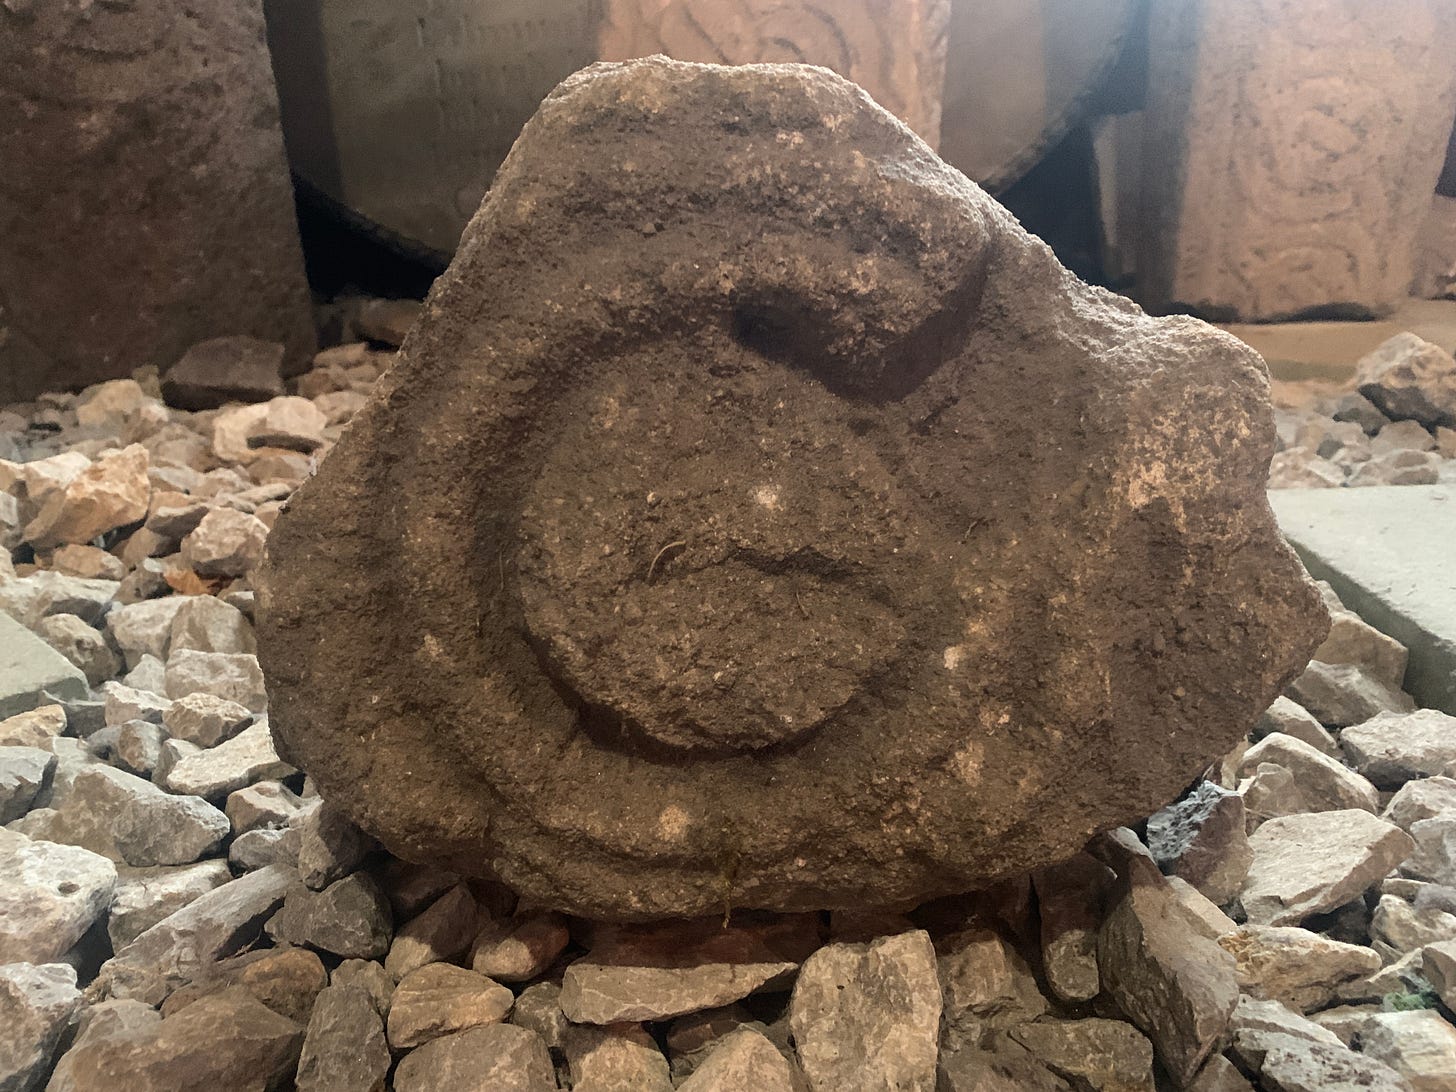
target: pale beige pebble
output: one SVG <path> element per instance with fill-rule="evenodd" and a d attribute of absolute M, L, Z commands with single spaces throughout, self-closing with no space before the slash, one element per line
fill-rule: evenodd
<path fill-rule="evenodd" d="M 234 406 L 224 409 L 217 413 L 212 424 L 212 446 L 215 457 L 222 462 L 236 464 L 250 462 L 256 455 L 256 451 L 248 445 L 248 437 L 267 415 L 267 403 Z"/>
<path fill-rule="evenodd" d="M 114 607 L 106 616 L 106 626 L 112 638 L 125 657 L 128 667 L 135 666 L 144 654 L 165 660 L 169 649 L 171 626 L 176 614 L 185 605 L 186 597 L 173 595 Z"/>
<path fill-rule="evenodd" d="M 48 741 L 65 733 L 67 725 L 67 715 L 62 705 L 46 705 L 0 720 L 0 746 L 15 746 L 46 747 Z"/>
<path fill-rule="evenodd" d="M 367 403 L 367 398 L 364 394 L 351 390 L 330 391 L 319 394 L 313 400 L 314 404 L 325 417 L 328 425 L 340 424 L 349 420 Z M 1455 431 L 1452 438 L 1456 438 Z"/>
<path fill-rule="evenodd" d="M 477 973 L 445 963 L 434 963 L 414 970 L 401 979 L 392 996 L 387 1023 L 388 1041 L 395 1050 L 413 1047 L 450 1033 L 503 1021 L 515 1001 L 510 990 Z"/>
<path fill-rule="evenodd" d="M 250 514 L 232 509 L 219 507 L 210 511 L 182 541 L 181 556 L 186 565 L 202 576 L 240 576 L 252 570 L 261 559 L 269 527 Z"/>
<path fill-rule="evenodd" d="M 280 396 L 265 404 L 266 411 L 263 417 L 249 428 L 246 443 L 254 450 L 271 447 L 308 453 L 317 449 L 324 442 L 322 433 L 328 422 L 323 412 L 308 399 L 296 396 Z"/>
<path fill-rule="evenodd" d="M 68 482 L 64 488 L 52 493 L 24 531 L 25 540 L 38 548 L 70 543 L 84 543 L 114 529 L 142 520 L 146 514 L 151 488 L 147 473 L 149 454 L 142 445 L 133 445 L 104 455 Z"/>
<path fill-rule="evenodd" d="M 1238 985 L 1245 992 L 1259 998 L 1278 1001 L 1301 1013 L 1316 1010 L 1338 997 L 1339 986 L 1379 971 L 1383 960 L 1372 948 L 1340 942 L 1308 930 L 1291 926 L 1263 926 L 1250 924 L 1219 938 L 1218 943 L 1235 958 Z"/>
<path fill-rule="evenodd" d="M 753 1028 L 741 1028 L 724 1037 L 686 1081 L 679 1085 L 679 1092 L 734 1092 L 751 1089 L 757 1092 L 794 1092 L 793 1075 L 786 1060 L 769 1039 Z"/>
<path fill-rule="evenodd" d="M 638 1024 L 619 1024 L 603 1027 L 586 1026 L 569 1028 L 565 1038 L 564 1049 L 573 1088 L 586 1092 L 672 1092 L 673 1087 L 668 1062 L 651 1036 Z"/>
<path fill-rule="evenodd" d="M 1444 459 L 1456 459 L 1456 429 L 1438 426 L 1435 431 L 1435 436 L 1437 444 L 1437 450 Z"/>
<path fill-rule="evenodd" d="M 23 495 L 33 512 L 39 509 L 53 493 L 63 489 L 82 472 L 91 466 L 91 459 L 77 451 L 69 451 L 22 464 L 9 464 L 19 469 L 9 475 L 23 487 Z"/>
<path fill-rule="evenodd" d="M 1422 1010 L 1380 1013 L 1369 1016 L 1359 1029 L 1357 1040 L 1362 1053 L 1383 1062 L 1409 1081 L 1414 1092 L 1450 1092 L 1456 1088 L 1456 1027 L 1433 1010 Z"/>
<path fill-rule="evenodd" d="M 56 614 L 40 619 L 35 626 L 34 632 L 85 674 L 88 684 L 95 687 L 112 678 L 121 669 L 121 660 L 101 633 L 74 614 Z"/>
<path fill-rule="evenodd" d="M 194 529 L 211 507 L 206 500 L 192 497 L 181 491 L 153 491 L 145 526 L 159 537 L 175 541 L 179 541 Z"/>
<path fill-rule="evenodd" d="M 170 631 L 169 650 L 174 651 L 186 649 L 205 652 L 256 654 L 257 644 L 252 625 L 244 615 L 236 608 L 211 595 L 186 596 L 185 601 L 174 617 Z"/>
<path fill-rule="evenodd" d="M 126 566 L 120 559 L 100 548 L 83 544 L 67 544 L 56 549 L 50 556 L 48 568 L 66 575 L 89 579 L 102 579 L 119 581 L 125 576 Z"/>
<path fill-rule="evenodd" d="M 228 794 L 258 781 L 279 779 L 294 774 L 293 768 L 281 760 L 275 751 L 266 718 L 258 721 L 233 738 L 214 747 L 178 758 L 170 766 L 164 775 L 158 774 L 156 779 L 171 792 L 219 800 L 225 799 Z"/>
<path fill-rule="evenodd" d="M 78 394 L 75 408 L 78 424 L 84 427 L 108 427 L 119 428 L 128 416 L 138 411 L 150 400 L 140 385 L 134 379 L 118 379 L 90 386 Z"/>

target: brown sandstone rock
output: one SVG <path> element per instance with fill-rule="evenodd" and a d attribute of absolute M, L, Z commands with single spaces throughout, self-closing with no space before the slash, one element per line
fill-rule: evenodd
<path fill-rule="evenodd" d="M 0 4 L 0 190 L 0 393 L 0 403 L 128 375 L 141 364 L 169 364 L 194 342 L 217 335 L 250 334 L 284 342 L 301 365 L 313 346 L 314 334 L 260 2 L 214 5 L 180 16 L 172 6 L 145 0 L 139 3 L 93 5 Z"/>
<path fill-rule="evenodd" d="M 1264 710 L 1324 635 L 1323 607 L 1275 530 L 1262 488 L 1275 440 L 1262 365 L 1251 351 L 1192 319 L 1152 320 L 1127 301 L 1078 283 L 995 203 L 842 79 L 796 66 L 721 68 L 655 60 L 593 67 L 565 82 L 530 123 L 391 373 L 275 526 L 259 591 L 259 635 L 281 754 L 313 775 L 322 793 L 400 856 L 500 878 L 539 904 L 605 919 L 890 904 L 966 889 L 1071 855 L 1094 831 L 1147 814 L 1177 794 Z"/>

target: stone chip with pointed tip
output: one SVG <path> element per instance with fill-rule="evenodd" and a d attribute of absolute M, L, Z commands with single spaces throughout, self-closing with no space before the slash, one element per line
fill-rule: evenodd
<path fill-rule="evenodd" d="M 1152 319 L 1126 300 L 1080 283 L 1006 212 L 852 85 L 822 69 L 792 65 L 717 67 L 653 59 L 587 68 L 560 85 L 525 129 L 390 374 L 277 522 L 259 584 L 259 635 L 279 753 L 311 774 L 326 797 L 398 855 L 504 881 L 538 904 L 602 920 L 903 903 L 968 889 L 1070 856 L 1095 832 L 1155 811 L 1228 750 L 1306 662 L 1327 628 L 1321 600 L 1278 535 L 1263 493 L 1275 436 L 1263 366 L 1253 351 L 1194 319 Z"/>

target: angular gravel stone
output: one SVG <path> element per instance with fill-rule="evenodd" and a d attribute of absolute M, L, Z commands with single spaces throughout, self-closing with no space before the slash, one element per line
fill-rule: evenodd
<path fill-rule="evenodd" d="M 1447 1092 L 1456 1087 L 1456 1027 L 1432 1009 L 1401 1012 L 1387 1012 L 1371 1015 L 1361 1026 L 1357 1038 L 1362 1053 L 1385 1063 L 1407 1080 L 1416 1092 Z"/>
<path fill-rule="evenodd" d="M 258 402 L 283 394 L 283 383 L 280 373 L 284 352 L 283 344 L 245 336 L 230 336 L 206 340 L 193 345 L 167 371 L 162 380 L 162 394 L 168 404 L 186 410 L 216 409 L 231 401 Z"/>
<path fill-rule="evenodd" d="M 38 549 L 69 543 L 86 543 L 111 530 L 141 521 L 145 517 L 151 488 L 147 473 L 149 457 L 146 447 L 134 443 L 122 450 L 104 454 L 60 489 L 49 496 L 35 517 L 24 529 L 25 540 Z"/>
<path fill-rule="evenodd" d="M 171 701 L 155 692 L 137 689 L 117 682 L 107 682 L 100 688 L 105 700 L 105 722 L 108 727 L 118 727 L 130 721 L 139 719 L 161 724 Z"/>
<path fill-rule="evenodd" d="M 275 941 L 306 946 L 315 950 L 345 958 L 373 959 L 383 957 L 388 950 L 392 929 L 392 919 L 389 905 L 376 880 L 362 871 L 337 881 L 319 893 L 299 885 L 289 892 L 282 908 L 267 924 L 267 932 Z"/>
<path fill-rule="evenodd" d="M 85 675 L 63 656 L 8 614 L 0 612 L 0 718 L 11 718 L 56 700 L 85 699 L 89 692 Z M 6 719 L 0 719 L 0 744 L 34 745 L 35 739 L 7 728 Z"/>
<path fill-rule="evenodd" d="M 300 824 L 301 839 L 298 854 L 298 868 L 301 880 L 311 889 L 319 890 L 357 869 L 367 855 L 377 847 L 377 843 L 362 831 L 340 811 L 325 800 L 311 808 L 303 817 Z"/>
<path fill-rule="evenodd" d="M 92 1020 L 58 1065 L 47 1092 L 88 1092 L 108 1088 L 139 1092 L 177 1092 L 181 1089 L 259 1089 L 280 1087 L 294 1072 L 304 1036 L 304 1027 L 269 1010 L 244 990 L 234 988 L 203 999 L 168 1018 L 138 1026 L 115 1028 L 108 1021 Z"/>
<path fill-rule="evenodd" d="M 1187 1092 L 1255 1092 L 1254 1087 L 1238 1070 L 1234 1065 L 1221 1055 L 1213 1055 L 1188 1087 Z"/>
<path fill-rule="evenodd" d="M 1414 1092 L 1409 1083 L 1384 1063 L 1357 1053 L 1342 1045 L 1316 1041 L 1303 1036 L 1250 1029 L 1239 1033 L 1234 1038 L 1230 1053 L 1248 1069 L 1259 1074 L 1260 1087 L 1274 1092 L 1394 1092 Z"/>
<path fill-rule="evenodd" d="M 175 700 L 200 691 L 242 704 L 255 713 L 267 708 L 267 696 L 262 672 L 254 655 L 239 653 L 217 653 L 183 649 L 170 652 L 166 666 L 167 697 Z"/>
<path fill-rule="evenodd" d="M 90 685 L 97 686 L 116 675 L 121 666 L 120 660 L 101 633 L 75 614 L 57 614 L 44 617 L 36 624 L 35 633 L 82 671 Z"/>
<path fill-rule="evenodd" d="M 1406 782 L 1414 779 L 1443 775 L 1456 775 L 1456 718 L 1434 709 L 1423 709 L 1407 714 L 1382 714 L 1346 729 L 1340 734 L 1340 744 L 1351 764 L 1380 789 L 1398 789 Z"/>
<path fill-rule="evenodd" d="M 262 719 L 233 737 L 212 748 L 183 756 L 170 767 L 161 783 L 173 793 L 189 794 L 212 800 L 224 800 L 228 794 L 257 782 L 287 777 L 297 771 L 277 757 L 267 719 Z"/>
<path fill-rule="evenodd" d="M 173 595 L 115 607 L 106 617 L 106 626 L 112 637 L 125 656 L 128 666 L 134 666 L 144 654 L 165 660 L 169 648 L 172 622 L 189 597 Z"/>
<path fill-rule="evenodd" d="M 1033 1019 L 1045 1012 L 1048 1006 L 1029 967 L 1012 945 L 1001 935 L 989 929 L 973 927 L 944 937 L 937 946 L 937 971 L 943 999 L 943 1017 L 947 1024 L 961 1023 L 966 1016 L 993 1027 L 1006 1027 Z"/>
<path fill-rule="evenodd" d="M 303 808 L 303 801 L 280 781 L 263 781 L 229 793 L 224 810 L 231 822 L 234 835 L 255 829 L 284 827 Z"/>
<path fill-rule="evenodd" d="M 17 746 L 0 746 L 0 825 L 11 822 L 27 812 L 56 766 L 56 756 L 50 751 L 35 747 Z"/>
<path fill-rule="evenodd" d="M 784 979 L 818 946 L 817 923 L 808 914 L 724 927 L 717 919 L 623 929 L 603 942 L 593 944 L 589 954 L 572 963 L 564 972 L 560 1004 L 573 1023 L 596 1024 L 660 1020 L 738 1001 L 771 982 Z"/>
<path fill-rule="evenodd" d="M 346 960 L 337 967 L 330 978 L 330 984 L 337 986 L 350 986 L 363 990 L 369 997 L 377 1012 L 382 1016 L 387 1015 L 396 983 L 379 962 L 353 959 Z"/>
<path fill-rule="evenodd" d="M 1164 872 L 1184 879 L 1216 904 L 1228 904 L 1241 888 L 1253 857 L 1248 841 L 1243 797 L 1209 782 L 1203 782 L 1188 796 L 1151 816 L 1147 824 L 1148 844 L 1155 860 Z M 1282 738 L 1278 734 L 1267 737 L 1265 741 Z M 1250 750 L 1250 755 L 1264 744 L 1260 743 Z"/>
<path fill-rule="evenodd" d="M 819 949 L 803 964 L 793 991 L 788 1014 L 798 1057 L 813 1092 L 837 1092 L 848 1087 L 892 1088 L 910 1092 L 933 1092 L 936 1082 L 937 1044 L 942 1003 L 934 949 L 926 932 L 916 931 L 862 945 L 831 944 Z"/>
<path fill-rule="evenodd" d="M 1344 1045 L 1335 1033 L 1278 1001 L 1259 999 L 1245 995 L 1241 997 L 1230 1023 L 1230 1032 L 1232 1036 L 1246 1030 L 1289 1034 L 1333 1045 Z"/>
<path fill-rule="evenodd" d="M 78 772 L 64 801 L 57 808 L 37 809 L 19 821 L 17 828 L 34 837 L 81 847 L 136 867 L 189 864 L 218 847 L 231 830 L 226 815 L 200 798 L 168 794 L 142 778 L 103 765 Z"/>
<path fill-rule="evenodd" d="M 1403 332 L 1389 339 L 1359 361 L 1356 376 L 1359 392 L 1381 411 L 1394 420 L 1414 420 L 1427 427 L 1456 427 L 1456 363 L 1450 353 L 1412 333 Z"/>
<path fill-rule="evenodd" d="M 181 555 L 183 562 L 201 576 L 236 577 L 246 575 L 256 567 L 262 558 L 263 547 L 268 535 L 268 527 L 253 515 L 228 508 L 214 508 L 182 542 Z"/>
<path fill-rule="evenodd" d="M 235 736 L 253 720 L 252 714 L 246 706 L 206 692 L 195 692 L 178 699 L 163 713 L 162 722 L 171 736 L 204 748 L 211 748 Z"/>
<path fill-rule="evenodd" d="M 43 1086 L 62 1035 L 81 1003 L 81 993 L 76 987 L 76 970 L 63 964 L 0 963 L 0 1088 L 7 1092 L 35 1092 Z"/>
<path fill-rule="evenodd" d="M 1024 1024 L 1011 1030 L 1011 1037 L 1026 1047 L 1055 1073 L 1071 1081 L 1105 1092 L 1152 1092 L 1154 1052 L 1151 1043 L 1130 1024 L 1116 1020 L 1090 1018 L 1076 1021 L 1047 1020 Z"/>
<path fill-rule="evenodd" d="M 1456 1010 L 1456 938 L 1429 945 L 1422 951 L 1421 970 L 1424 976 L 1435 989 L 1448 1009 Z"/>
<path fill-rule="evenodd" d="M 844 80 L 816 67 L 698 66 L 655 58 L 592 68 L 568 80 L 534 118 L 390 375 L 417 397 L 372 400 L 279 517 L 258 582 L 260 647 L 276 697 L 280 753 L 311 770 L 325 795 L 399 852 L 470 874 L 488 866 L 535 905 L 603 920 L 644 921 L 750 908 L 790 911 L 902 903 L 971 889 L 1070 857 L 1096 831 L 1160 807 L 1234 744 L 1324 637 L 1324 610 L 1273 525 L 1262 493 L 1275 438 L 1263 366 L 1250 349 L 1188 318 L 1154 319 L 1117 297 L 1083 287 L 991 200 Z M 644 239 L 642 208 L 684 209 Z M 469 748 L 444 744 L 463 724 L 482 734 Z M 1096 765 L 1096 791 L 1061 790 Z M 385 482 L 413 482 L 408 504 Z M 1058 601 L 1055 616 L 1022 605 Z"/>
<path fill-rule="evenodd" d="M 396 1050 L 417 1046 L 444 1035 L 474 1027 L 499 1023 L 509 1012 L 515 1000 L 510 990 L 476 973 L 449 964 L 435 963 L 411 972 L 400 981 L 392 997 L 387 1023 L 389 1045 Z"/>
<path fill-rule="evenodd" d="M 49 749 L 53 741 L 64 734 L 68 727 L 68 718 L 64 707 L 60 705 L 44 705 L 36 709 L 7 718 L 0 722 L 0 746 L 40 749 Z"/>
<path fill-rule="evenodd" d="M 1245 755 L 1240 767 L 1241 775 L 1253 772 L 1261 763 L 1271 763 L 1287 769 L 1293 774 L 1301 802 L 1297 810 L 1303 812 L 1334 811 L 1358 808 L 1375 814 L 1379 809 L 1379 793 L 1371 783 L 1336 759 L 1293 737 L 1275 733 L 1253 745 Z"/>
<path fill-rule="evenodd" d="M 119 951 L 146 930 L 203 895 L 231 881 L 233 877 L 224 860 L 209 860 L 176 867 L 120 868 L 114 898 L 107 921 L 107 928 L 114 951 Z"/>
<path fill-rule="evenodd" d="M 1343 810 L 1274 818 L 1264 824 L 1249 838 L 1255 857 L 1240 900 L 1251 924 L 1292 925 L 1350 902 L 1409 857 L 1415 843 L 1403 830 L 1362 810 Z"/>
<path fill-rule="evenodd" d="M 143 777 L 150 776 L 160 759 L 162 746 L 167 737 L 164 728 L 147 721 L 135 720 L 124 723 L 118 730 L 115 748 L 115 761 L 124 771 Z"/>
<path fill-rule="evenodd" d="M 67 953 L 107 909 L 117 882 L 117 871 L 111 860 L 82 848 L 31 839 L 14 831 L 0 829 L 0 963 L 26 962 L 40 964 L 52 962 Z"/>
<path fill-rule="evenodd" d="M 515 1005 L 508 1018 L 510 1023 L 529 1029 L 539 1035 L 552 1050 L 561 1050 L 564 1046 L 568 1029 L 572 1027 L 562 1011 L 560 1004 L 560 987 L 555 983 L 547 981 L 530 985 L 517 996 Z M 697 1014 L 683 1019 L 698 1019 Z"/>
<path fill-rule="evenodd" d="M 452 962 L 467 951 L 480 928 L 481 911 L 468 887 L 458 883 L 402 927 L 395 936 L 384 963 L 385 969 L 396 980 L 421 967 L 433 962 Z M 483 968 L 475 967 L 478 972 L 491 976 Z"/>
<path fill-rule="evenodd" d="M 1335 755 L 1339 753 L 1338 745 L 1331 735 L 1311 713 L 1281 694 L 1260 718 L 1252 732 L 1253 737 L 1257 742 L 1275 731 L 1300 739 L 1326 754 Z"/>
<path fill-rule="evenodd" d="M 271 829 L 265 828 L 247 832 L 235 838 L 229 849 L 228 862 L 233 869 L 241 873 L 254 871 L 275 864 L 285 864 L 296 868 L 298 839 L 296 830 Z"/>
<path fill-rule="evenodd" d="M 1203 933 L 1192 914 L 1184 909 L 1161 877 L 1136 868 L 1122 882 L 1124 890 L 1104 922 L 1099 937 L 1099 962 L 1106 992 L 1152 1042 L 1159 1060 L 1176 1082 L 1189 1083 L 1221 1039 L 1239 996 L 1234 959 Z"/>
<path fill-rule="evenodd" d="M 1393 795 L 1381 817 L 1409 832 L 1412 825 L 1420 820 L 1431 818 L 1448 811 L 1456 815 L 1456 779 L 1445 777 L 1430 777 L 1409 782 Z"/>
<path fill-rule="evenodd" d="M 328 974 L 316 953 L 299 948 L 277 948 L 247 952 L 213 964 L 187 984 L 169 995 L 160 1008 L 165 1018 L 203 998 L 234 987 L 242 988 L 271 1010 L 299 1023 L 307 1022 L 318 994 L 328 985 Z"/>
<path fill-rule="evenodd" d="M 1408 651 L 1405 646 L 1367 623 L 1351 610 L 1332 611 L 1330 633 L 1314 654 L 1312 659 L 1329 664 L 1352 664 L 1363 668 L 1368 675 L 1395 691 L 1402 689 L 1408 658 Z"/>
<path fill-rule="evenodd" d="M 626 1024 L 607 1027 L 571 1027 L 564 1046 L 572 1088 L 597 1089 L 608 1092 L 672 1092 L 673 1087 L 668 1064 L 653 1039 L 640 1025 Z"/>
<path fill-rule="evenodd" d="M 788 1063 L 769 1039 L 759 1032 L 750 1028 L 742 1028 L 725 1036 L 685 1082 L 678 1086 L 679 1092 L 737 1092 L 746 1088 L 765 1092 L 795 1092 L 793 1076 Z"/>
<path fill-rule="evenodd" d="M 1404 861 L 1400 870 L 1407 876 L 1456 888 L 1456 813 L 1444 812 L 1436 816 L 1415 822 L 1410 826 L 1410 835 L 1414 842 L 1414 850 Z"/>
<path fill-rule="evenodd" d="M 562 915 L 546 910 L 527 914 L 515 920 L 487 926 L 474 940 L 469 959 L 472 969 L 496 980 L 510 983 L 530 981 L 545 972 L 570 941 L 570 934 L 566 919 Z"/>
<path fill-rule="evenodd" d="M 1392 963 L 1409 954 L 1428 945 L 1450 939 L 1456 939 L 1456 915 L 1434 907 L 1418 909 L 1404 899 L 1389 894 L 1382 895 L 1371 918 L 1370 929 L 1372 946 L 1387 963 Z"/>
<path fill-rule="evenodd" d="M 275 865 L 241 877 L 204 894 L 141 934 L 102 966 L 100 977 L 112 997 L 137 999 L 153 1005 L 160 1004 L 172 992 L 216 962 L 239 951 L 257 939 L 265 922 L 282 902 L 295 877 L 290 869 Z"/>
<path fill-rule="evenodd" d="M 1384 712 L 1407 713 L 1414 711 L 1415 703 L 1409 696 L 1371 676 L 1363 668 L 1353 665 L 1330 665 L 1313 660 L 1299 678 L 1289 685 L 1287 694 L 1327 727 L 1338 728 L 1360 723 Z"/>
<path fill-rule="evenodd" d="M 1299 927 L 1248 925 L 1218 939 L 1219 945 L 1234 956 L 1239 987 L 1252 996 L 1279 1002 L 1301 1013 L 1319 1009 L 1336 998 L 1342 985 L 1378 971 L 1383 961 L 1372 948 L 1343 943 Z"/>
<path fill-rule="evenodd" d="M 1089 1001 L 1100 992 L 1100 977 L 1096 953 L 1097 932 L 1103 916 L 1106 900 L 1114 875 L 1105 865 L 1084 853 L 1061 865 L 1039 871 L 1034 878 L 1039 910 L 1040 933 L 1044 972 L 1053 994 L 1062 1001 L 1079 1002 Z"/>
<path fill-rule="evenodd" d="M 368 993 L 359 987 L 332 985 L 319 994 L 310 1016 L 296 1075 L 297 1092 L 384 1092 L 391 1059 L 384 1032 L 383 1022 Z M 455 1083 L 446 1082 L 429 1086 L 432 1090 L 458 1087 Z M 402 1086 L 396 1081 L 396 1091 Z"/>
<path fill-rule="evenodd" d="M 496 1025 L 469 1029 L 433 1040 L 408 1054 L 398 1065 L 394 1079 L 394 1092 L 436 1092 L 447 1088 L 455 1092 L 554 1092 L 557 1086 L 553 1067 L 544 1043 L 531 1031 L 510 1025 Z M 614 1086 L 586 1081 L 575 1086 L 587 1092 L 596 1087 L 604 1091 L 616 1087 L 637 1089 L 637 1085 Z M 743 1089 L 758 1087 L 744 1084 Z"/>
<path fill-rule="evenodd" d="M 251 623 L 240 611 L 214 596 L 202 595 L 188 597 L 173 619 L 169 646 L 171 650 L 187 649 L 206 652 L 256 654 L 256 640 Z"/>
<path fill-rule="evenodd" d="M 54 571 L 84 579 L 100 579 L 120 581 L 126 573 L 126 565 L 117 557 L 95 546 L 75 544 L 69 544 L 52 551 L 49 565 Z"/>
<path fill-rule="evenodd" d="M 42 569 L 22 579 L 10 579 L 0 583 L 0 613 L 8 614 L 26 626 L 34 627 L 45 617 L 63 613 L 77 615 L 92 626 L 100 624 L 120 586 L 116 581 L 81 579 Z"/>

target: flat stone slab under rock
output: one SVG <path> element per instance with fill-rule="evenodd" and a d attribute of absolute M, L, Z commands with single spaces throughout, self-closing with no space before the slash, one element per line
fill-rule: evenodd
<path fill-rule="evenodd" d="M 257 581 L 259 637 L 280 754 L 395 854 L 478 876 L 485 868 L 538 905 L 610 921 L 916 902 L 1068 858 L 1097 830 L 1151 813 L 1229 749 L 1324 639 L 1325 611 L 1277 533 L 1262 495 L 1275 437 L 1263 364 L 1249 348 L 1194 319 L 1149 317 L 1130 302 L 1079 283 L 996 203 L 845 80 L 811 66 L 697 66 L 659 58 L 590 67 L 564 82 L 527 127 L 390 373 L 278 519 Z"/>
<path fill-rule="evenodd" d="M 1456 542 L 1456 490 L 1447 485 L 1272 491 L 1269 499 L 1283 531 L 1314 577 L 1328 581 L 1348 608 L 1410 649 L 1403 687 L 1423 705 L 1456 715 L 1456 585 L 1448 577 L 1452 542 Z"/>

